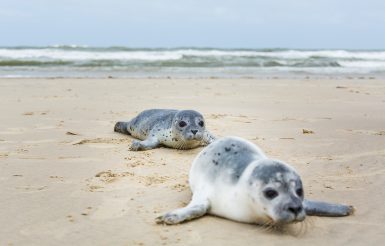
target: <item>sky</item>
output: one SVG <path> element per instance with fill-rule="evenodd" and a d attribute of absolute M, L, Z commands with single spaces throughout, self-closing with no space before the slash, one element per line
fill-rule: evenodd
<path fill-rule="evenodd" d="M 247 48 L 290 48 L 313 49 L 321 48 L 328 49 L 385 49 L 385 0 L 379 0 L 250 0 L 87 0 L 0 0 L 0 46 L 35 46 L 58 45 L 119 46 L 155 48 L 190 47 Z"/>

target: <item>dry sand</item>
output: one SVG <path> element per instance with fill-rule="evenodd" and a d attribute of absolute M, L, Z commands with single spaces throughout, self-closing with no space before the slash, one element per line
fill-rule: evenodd
<path fill-rule="evenodd" d="M 203 80 L 75 79 L 0 79 L 0 245 L 244 245 L 385 245 L 385 80 L 257 80 L 207 79 Z M 259 226 L 239 223 L 211 216 L 175 226 L 155 225 L 154 218 L 159 214 L 186 204 L 191 196 L 187 181 L 190 163 L 201 148 L 186 151 L 163 148 L 142 152 L 129 152 L 130 137 L 113 132 L 114 123 L 119 120 L 126 120 L 147 108 L 165 108 L 194 109 L 203 113 L 207 120 L 207 127 L 218 136 L 237 135 L 258 144 L 269 156 L 284 160 L 294 166 L 302 176 L 307 197 L 355 205 L 356 215 L 344 218 L 309 218 L 305 224 L 292 226 L 287 232 L 269 231 Z"/>

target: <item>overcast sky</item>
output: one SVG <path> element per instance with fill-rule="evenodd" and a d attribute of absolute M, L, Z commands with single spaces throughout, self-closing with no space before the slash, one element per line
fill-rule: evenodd
<path fill-rule="evenodd" d="M 385 0 L 263 0 L 135 0 L 0 0 L 0 46 L 11 46 L 26 45 L 39 46 L 61 44 L 71 44 L 97 46 L 108 46 L 121 45 L 133 47 L 184 47 L 188 46 L 234 48 L 335 48 L 358 49 L 385 49 Z"/>

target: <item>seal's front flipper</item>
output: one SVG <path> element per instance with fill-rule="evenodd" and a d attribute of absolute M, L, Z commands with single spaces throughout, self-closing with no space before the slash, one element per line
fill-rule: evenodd
<path fill-rule="evenodd" d="M 154 138 L 150 138 L 143 141 L 133 140 L 132 144 L 130 148 L 130 150 L 136 151 L 145 150 L 149 150 L 155 148 L 160 144 L 158 139 Z"/>
<path fill-rule="evenodd" d="M 117 132 L 125 134 L 131 135 L 129 131 L 128 130 L 128 122 L 118 122 L 115 124 L 114 131 Z"/>
<path fill-rule="evenodd" d="M 211 143 L 216 140 L 216 137 L 212 135 L 209 131 L 206 130 L 203 135 L 203 144 L 206 145 L 210 144 Z"/>
<path fill-rule="evenodd" d="M 307 215 L 312 216 L 316 216 L 335 217 L 339 217 L 351 215 L 354 213 L 354 208 L 355 207 L 346 205 L 338 204 L 334 204 L 325 202 L 309 200 L 304 200 L 303 204 Z"/>
<path fill-rule="evenodd" d="M 192 202 L 187 206 L 186 207 L 174 210 L 156 218 L 156 223 L 161 224 L 167 224 L 169 225 L 181 223 L 190 220 L 200 217 L 201 217 L 206 214 L 209 208 L 209 203 L 206 199 L 205 201 L 197 202 Z"/>

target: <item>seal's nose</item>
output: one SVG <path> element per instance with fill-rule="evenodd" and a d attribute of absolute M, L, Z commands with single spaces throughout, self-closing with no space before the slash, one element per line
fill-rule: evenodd
<path fill-rule="evenodd" d="M 199 130 L 197 130 L 191 130 L 191 131 L 195 136 L 198 131 Z"/>
<path fill-rule="evenodd" d="M 293 206 L 289 206 L 288 209 L 288 211 L 292 213 L 296 216 L 302 211 L 302 206 L 298 206 L 294 205 Z"/>

